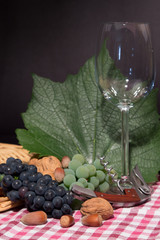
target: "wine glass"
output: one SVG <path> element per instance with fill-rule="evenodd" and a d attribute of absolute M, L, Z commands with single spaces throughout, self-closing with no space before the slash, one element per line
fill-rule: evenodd
<path fill-rule="evenodd" d="M 128 121 L 129 109 L 134 106 L 134 103 L 141 98 L 147 95 L 152 89 L 154 85 L 155 73 L 153 51 L 151 39 L 150 27 L 148 23 L 116 22 L 112 22 L 103 24 L 98 41 L 96 53 L 96 63 L 95 67 L 96 71 L 96 77 L 98 85 L 106 100 L 110 101 L 120 109 L 122 118 L 122 132 L 121 137 L 122 157 L 122 178 L 130 175 L 129 149 L 129 132 Z"/>

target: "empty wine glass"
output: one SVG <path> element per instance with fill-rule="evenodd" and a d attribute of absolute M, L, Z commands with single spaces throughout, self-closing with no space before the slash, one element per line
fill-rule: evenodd
<path fill-rule="evenodd" d="M 145 96 L 151 91 L 154 85 L 155 73 L 153 51 L 149 24 L 145 23 L 117 22 L 112 22 L 103 24 L 98 41 L 96 55 L 96 77 L 99 87 L 105 98 L 105 99 L 110 101 L 120 109 L 122 117 L 122 132 L 121 136 L 122 156 L 122 176 L 128 176 L 130 172 L 129 155 L 129 136 L 128 119 L 129 109 L 133 106 L 136 101 Z"/>

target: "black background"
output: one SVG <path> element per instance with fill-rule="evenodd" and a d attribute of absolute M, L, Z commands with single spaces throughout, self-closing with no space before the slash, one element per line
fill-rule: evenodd
<path fill-rule="evenodd" d="M 95 54 L 95 49 L 98 31 L 101 23 L 109 21 L 124 21 L 147 22 L 151 23 L 151 28 L 157 68 L 156 87 L 159 88 L 160 44 L 160 0 L 63 0 L 20 0 L 0 0 L 0 94 L 0 142 L 17 143 L 15 132 L 15 128 L 23 128 L 23 123 L 20 114 L 26 110 L 31 97 L 33 82 L 32 77 L 32 73 L 57 81 L 63 82 L 68 74 L 76 74 L 81 66 L 91 57 Z M 158 97 L 158 106 L 160 110 L 160 97 Z"/>

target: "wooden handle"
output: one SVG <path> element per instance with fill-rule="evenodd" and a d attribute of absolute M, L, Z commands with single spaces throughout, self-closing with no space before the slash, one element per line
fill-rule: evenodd
<path fill-rule="evenodd" d="M 132 202 L 139 202 L 140 200 L 140 199 L 135 190 L 133 189 L 125 189 L 124 192 L 126 194 L 108 194 L 99 192 L 95 192 L 95 193 L 97 197 L 101 197 L 111 202 L 124 202 L 126 203 L 129 202 L 127 203 Z"/>

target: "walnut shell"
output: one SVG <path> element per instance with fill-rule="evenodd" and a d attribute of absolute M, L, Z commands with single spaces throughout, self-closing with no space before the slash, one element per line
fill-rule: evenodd
<path fill-rule="evenodd" d="M 94 198 L 93 198 L 85 201 L 82 205 L 80 209 L 81 214 L 84 215 L 96 214 L 96 213 L 102 216 L 103 220 L 105 220 L 109 218 L 113 215 L 113 209 L 110 203 L 106 200 L 102 198 L 98 197 Z"/>

